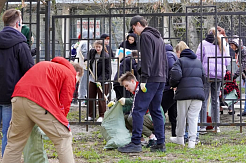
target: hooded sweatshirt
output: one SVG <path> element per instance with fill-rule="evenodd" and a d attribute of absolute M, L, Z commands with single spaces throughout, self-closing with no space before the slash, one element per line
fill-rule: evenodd
<path fill-rule="evenodd" d="M 16 84 L 20 79 L 34 64 L 33 57 L 32 59 L 31 52 L 26 41 L 26 37 L 20 32 L 13 28 L 8 26 L 6 26 L 0 33 L 0 104 L 2 105 L 11 104 L 11 96 L 14 90 L 14 88 Z"/>
<path fill-rule="evenodd" d="M 141 81 L 142 83 L 153 82 L 166 82 L 166 80 L 168 72 L 168 65 L 167 58 L 165 50 L 165 45 L 163 40 L 159 31 L 154 28 L 150 27 L 146 27 L 142 32 L 140 36 L 140 41 L 141 61 Z"/>
<path fill-rule="evenodd" d="M 46 110 L 55 117 L 55 118 L 69 129 L 70 129 L 69 123 L 66 117 L 70 109 L 70 106 L 72 101 L 73 93 L 75 89 L 76 79 L 76 71 L 72 65 L 69 61 L 62 57 L 55 57 L 51 62 L 47 61 L 39 62 L 28 71 L 20 80 L 16 85 L 14 92 L 12 96 L 14 97 L 18 96 L 27 98 L 40 106 Z"/>
<path fill-rule="evenodd" d="M 127 40 L 122 42 L 122 44 L 121 42 L 119 49 L 120 47 L 124 48 L 125 47 L 126 49 L 133 50 L 138 50 L 137 43 L 137 41 L 136 43 L 137 38 L 136 34 L 132 33 L 129 33 L 128 37 L 127 35 Z M 134 42 L 131 44 L 129 43 L 128 39 L 130 36 L 134 38 Z M 125 43 L 125 46 L 124 45 Z"/>
<path fill-rule="evenodd" d="M 193 51 L 189 49 L 186 49 L 182 51 L 180 55 L 180 59 L 177 60 L 173 66 L 170 73 L 170 78 L 169 85 L 173 87 L 177 87 L 177 90 L 174 98 L 177 100 L 190 100 L 195 99 L 204 101 L 203 100 L 205 99 L 204 88 L 203 84 L 205 79 L 205 74 L 203 70 L 202 63 L 198 60 L 196 55 Z"/>

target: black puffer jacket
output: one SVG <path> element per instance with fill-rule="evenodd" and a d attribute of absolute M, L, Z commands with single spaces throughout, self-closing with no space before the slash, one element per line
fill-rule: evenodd
<path fill-rule="evenodd" d="M 5 104 L 11 104 L 11 97 L 14 90 L 14 88 L 16 84 L 20 79 L 34 64 L 33 58 L 32 58 L 30 49 L 29 48 L 25 37 L 22 33 L 11 27 L 6 26 L 0 33 L 0 104 L 4 105 Z"/>
<path fill-rule="evenodd" d="M 170 73 L 170 78 L 169 85 L 173 87 L 177 87 L 176 93 L 174 98 L 177 100 L 188 100 L 193 99 L 202 100 L 202 102 L 205 98 L 204 90 L 204 86 L 205 74 L 202 67 L 202 63 L 197 59 L 196 60 L 197 57 L 193 51 L 189 49 L 186 49 L 181 52 L 180 57 L 173 66 Z"/>
<path fill-rule="evenodd" d="M 111 67 L 110 65 L 109 54 L 103 51 L 102 51 L 101 55 L 98 61 L 96 66 L 97 68 L 97 80 L 102 81 L 103 79 L 105 80 L 109 80 L 111 75 L 110 73 Z M 93 64 L 95 61 L 95 56 L 97 53 L 98 52 L 94 49 L 91 49 L 88 54 L 87 56 L 89 59 L 88 63 L 90 63 L 90 68 L 93 73 Z M 105 62 L 105 66 L 103 70 L 103 66 L 104 63 L 102 62 Z M 103 76 L 103 72 L 104 70 L 104 78 Z M 87 58 L 84 60 L 87 61 Z"/>

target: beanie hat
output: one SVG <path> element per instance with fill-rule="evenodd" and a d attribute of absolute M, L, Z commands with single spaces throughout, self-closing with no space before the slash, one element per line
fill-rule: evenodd
<path fill-rule="evenodd" d="M 107 34 L 103 34 L 99 37 L 102 39 L 109 39 L 109 35 Z"/>

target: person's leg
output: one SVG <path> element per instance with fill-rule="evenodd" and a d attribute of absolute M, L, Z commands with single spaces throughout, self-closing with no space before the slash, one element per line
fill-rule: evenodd
<path fill-rule="evenodd" d="M 89 84 L 89 99 L 95 99 L 97 94 L 97 87 L 95 83 L 91 82 Z M 94 119 L 95 119 L 96 115 L 96 109 L 95 109 L 96 107 L 96 101 L 90 100 L 89 101 L 89 117 L 92 117 Z M 95 115 L 94 115 L 95 117 L 93 117 L 93 112 L 93 108 L 95 111 Z"/>
<path fill-rule="evenodd" d="M 99 99 L 103 99 L 105 100 L 99 100 L 99 108 L 98 106 L 99 112 L 99 117 L 104 117 L 104 113 L 106 112 L 106 101 L 104 98 L 104 94 L 107 96 L 109 89 L 109 84 L 104 84 L 104 90 L 102 93 L 98 88 L 98 97 Z M 102 86 L 103 88 L 103 85 Z"/>
<path fill-rule="evenodd" d="M 149 110 L 153 121 L 154 131 L 155 135 L 157 139 L 157 144 L 164 144 L 165 142 L 165 134 L 164 123 L 162 114 L 161 109 L 161 104 L 163 92 L 165 85 L 165 83 L 150 83 L 150 88 L 148 88 L 148 91 L 153 90 L 154 94 L 154 95 L 149 105 Z M 157 89 L 156 87 L 157 85 Z"/>
<path fill-rule="evenodd" d="M 189 127 L 188 129 L 189 141 L 194 141 L 195 143 L 197 135 L 197 130 L 198 118 L 200 110 L 201 110 L 202 102 L 201 100 L 191 100 L 191 102 L 188 110 L 187 117 Z"/>
<path fill-rule="evenodd" d="M 207 123 L 207 104 L 209 96 L 210 88 L 210 84 L 207 80 L 207 78 L 206 78 L 204 83 L 204 87 L 205 99 L 202 103 L 202 106 L 200 114 L 201 116 L 201 123 Z M 201 126 L 201 130 L 206 130 L 206 126 Z"/>
<path fill-rule="evenodd" d="M 177 122 L 176 133 L 177 137 L 181 137 L 183 138 L 185 133 L 186 121 L 186 117 L 191 100 L 178 100 L 177 103 Z"/>
<path fill-rule="evenodd" d="M 176 135 L 176 127 L 177 119 L 176 121 L 177 115 L 177 102 L 175 101 L 173 105 L 168 109 L 168 112 L 169 120 L 171 123 L 172 136 L 175 137 Z"/>
<path fill-rule="evenodd" d="M 14 97 L 11 101 L 12 103 L 13 109 L 12 117 L 9 128 L 8 133 L 8 141 L 3 157 L 3 163 L 15 163 L 20 162 L 22 152 L 25 145 L 30 135 L 32 129 L 35 123 L 29 118 L 26 112 L 27 112 L 27 105 L 24 104 L 25 98 L 21 97 Z"/>
<path fill-rule="evenodd" d="M 113 88 L 115 92 L 117 101 L 121 98 L 123 97 L 123 87 L 121 86 L 117 86 L 119 85 L 113 87 Z"/>
<path fill-rule="evenodd" d="M 220 109 L 219 105 L 220 106 L 219 98 L 220 90 L 221 82 L 217 82 L 217 90 L 215 87 L 215 82 L 214 82 L 212 83 L 211 84 L 211 97 L 212 101 L 211 110 L 211 114 L 212 122 L 215 123 L 220 123 L 220 115 L 219 113 Z M 216 105 L 217 103 L 217 107 Z"/>
<path fill-rule="evenodd" d="M 85 99 L 83 98 L 87 97 L 87 86 L 88 88 L 87 81 L 87 70 L 84 69 L 84 74 L 82 78 L 81 79 L 79 86 L 79 94 L 78 98 L 81 99 Z"/>
<path fill-rule="evenodd" d="M 12 105 L 2 105 L 2 132 L 3 136 L 2 141 L 2 156 L 4 155 L 4 151 L 7 144 L 7 134 L 10 122 L 12 115 Z"/>
<path fill-rule="evenodd" d="M 168 110 L 169 110 L 174 103 L 176 101 L 172 98 L 174 97 L 174 93 L 172 89 L 168 90 L 165 90 L 163 93 L 161 104 L 162 107 L 165 114 Z"/>
<path fill-rule="evenodd" d="M 58 155 L 59 161 L 61 163 L 74 163 L 73 151 L 72 146 L 72 134 L 69 130 L 69 129 L 56 119 L 53 115 L 48 112 L 46 115 L 46 110 L 40 106 L 33 102 L 27 99 L 24 103 L 26 107 L 26 112 L 28 116 L 34 122 L 39 126 L 54 144 L 55 147 Z"/>

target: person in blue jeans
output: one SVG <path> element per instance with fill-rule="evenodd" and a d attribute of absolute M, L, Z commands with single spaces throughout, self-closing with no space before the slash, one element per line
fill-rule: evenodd
<path fill-rule="evenodd" d="M 164 89 L 168 71 L 167 59 L 165 51 L 165 45 L 163 40 L 159 31 L 154 28 L 147 26 L 147 22 L 141 15 L 136 15 L 131 19 L 130 24 L 131 29 L 130 29 L 129 33 L 132 32 L 140 36 L 141 65 L 140 76 L 140 83 L 137 87 L 134 98 L 132 116 L 133 122 L 133 126 L 131 142 L 123 147 L 119 147 L 118 151 L 123 153 L 142 152 L 141 139 L 144 116 L 149 107 L 149 109 L 153 122 L 154 129 L 157 140 L 157 144 L 150 147 L 150 151 L 153 152 L 159 151 L 164 152 L 166 151 L 165 142 L 165 137 L 164 124 L 160 106 L 161 106 L 162 97 Z"/>
<path fill-rule="evenodd" d="M 16 84 L 20 79 L 34 64 L 28 44 L 26 43 L 27 41 L 26 37 L 21 33 L 22 26 L 22 22 L 21 11 L 14 9 L 9 9 L 4 12 L 3 17 L 4 27 L 0 34 L 0 123 L 2 120 L 2 132 L 3 136 L 2 141 L 2 156 L 3 156 L 5 148 L 7 144 L 7 133 L 12 115 L 11 96 L 14 90 Z"/>

